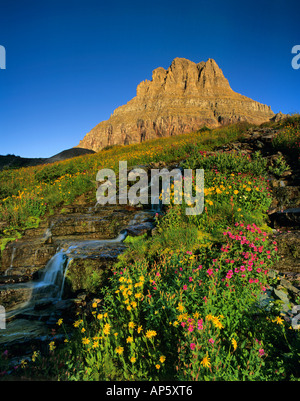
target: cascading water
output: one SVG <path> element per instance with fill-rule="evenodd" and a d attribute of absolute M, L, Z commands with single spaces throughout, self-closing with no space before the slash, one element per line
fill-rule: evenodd
<path fill-rule="evenodd" d="M 11 257 L 10 267 L 7 269 L 6 270 L 4 274 L 6 276 L 8 276 L 10 271 L 14 270 L 13 269 L 13 262 L 15 257 L 16 251 L 16 247 L 13 247 L 13 249 Z"/>
<path fill-rule="evenodd" d="M 48 262 L 43 270 L 34 269 L 34 273 L 39 275 L 39 279 L 21 282 L 8 282 L 2 285 L 1 291 L 7 291 L 8 294 L 13 293 L 14 298 L 6 312 L 6 330 L 2 330 L 0 334 L 0 344 L 24 343 L 24 340 L 37 339 L 49 338 L 49 326 L 56 324 L 57 318 L 74 305 L 74 299 L 64 299 L 63 295 L 67 270 L 72 266 L 72 260 L 84 259 L 99 260 L 104 266 L 106 259 L 110 263 L 121 253 L 125 250 L 126 246 L 123 242 L 127 235 L 132 235 L 133 228 L 137 228 L 137 232 L 144 228 L 143 224 L 149 229 L 146 222 L 152 217 L 153 212 L 141 211 L 136 212 L 133 217 L 128 223 L 127 211 L 121 214 L 121 219 L 125 220 L 126 226 L 115 238 L 98 240 L 92 239 L 83 239 L 84 235 L 59 236 L 55 231 L 57 248 L 56 253 Z M 46 245 L 35 250 L 30 262 L 34 268 L 39 257 L 44 257 L 49 248 L 53 247 L 53 241 L 49 241 L 53 233 L 53 227 L 61 222 L 57 219 L 46 229 L 41 242 Z M 12 251 L 5 275 L 15 271 L 20 262 L 20 256 L 22 256 L 22 248 L 18 244 Z M 97 209 L 98 204 L 88 209 L 90 217 L 94 219 L 94 212 L 98 220 L 103 216 Z M 120 211 L 112 209 L 112 213 L 108 214 L 104 207 L 103 213 L 106 221 L 107 214 L 114 216 Z M 82 217 L 79 213 L 78 218 Z"/>
<path fill-rule="evenodd" d="M 115 239 L 97 240 L 89 240 L 74 242 L 70 243 L 65 251 L 61 249 L 50 259 L 45 268 L 40 279 L 35 283 L 30 303 L 33 303 L 39 300 L 45 300 L 55 302 L 61 300 L 62 298 L 66 274 L 69 265 L 74 256 L 80 253 L 83 258 L 86 250 L 100 250 L 105 246 L 123 242 L 128 232 L 123 231 Z"/>
<path fill-rule="evenodd" d="M 56 300 L 60 300 L 61 298 L 63 288 L 62 287 L 64 282 L 65 272 L 68 262 L 68 256 L 62 251 L 58 251 L 49 261 L 46 266 L 41 278 L 34 286 L 32 297 L 31 301 L 33 302 L 38 299 L 45 299 L 54 301 Z"/>

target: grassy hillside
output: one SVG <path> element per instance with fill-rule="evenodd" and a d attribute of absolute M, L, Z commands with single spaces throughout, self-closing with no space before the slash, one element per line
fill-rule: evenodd
<path fill-rule="evenodd" d="M 206 130 L 188 135 L 161 139 L 137 145 L 107 149 L 97 154 L 40 168 L 34 168 L 2 173 L 3 186 L 0 212 L 8 230 L 19 231 L 51 212 L 59 205 L 70 202 L 78 195 L 95 187 L 96 172 L 103 167 L 117 169 L 119 160 L 127 160 L 129 166 L 160 161 L 170 162 L 179 161 L 184 168 L 205 168 L 205 211 L 199 216 L 187 216 L 184 210 L 187 204 L 177 205 L 171 204 L 164 215 L 157 217 L 156 236 L 127 237 L 128 250 L 120 256 L 118 262 L 107 275 L 109 282 L 108 287 L 97 289 L 92 300 L 71 323 L 58 319 L 57 329 L 64 337 L 64 342 L 59 344 L 55 339 L 49 343 L 47 351 L 34 350 L 30 362 L 24 360 L 17 370 L 21 375 L 50 377 L 65 380 L 300 380 L 299 353 L 300 339 L 298 330 L 294 330 L 282 315 L 282 303 L 271 298 L 269 290 L 276 285 L 278 278 L 268 273 L 277 263 L 277 244 L 266 222 L 266 212 L 271 203 L 272 197 L 267 179 L 266 163 L 259 153 L 246 156 L 239 153 L 206 152 L 216 147 L 243 136 L 246 126 L 236 126 L 211 131 Z M 278 133 L 273 142 L 274 147 L 287 149 L 299 158 L 299 138 L 300 118 L 297 116 L 277 124 Z M 171 200 L 175 194 L 171 187 Z"/>
<path fill-rule="evenodd" d="M 0 231 L 0 236 L 5 237 L 13 237 L 16 232 L 21 233 L 25 228 L 35 227 L 43 216 L 54 211 L 59 205 L 72 203 L 76 197 L 95 188 L 95 181 L 98 170 L 104 168 L 113 168 L 117 173 L 119 160 L 127 160 L 129 166 L 154 162 L 163 161 L 167 163 L 186 158 L 193 149 L 200 148 L 204 150 L 209 150 L 216 146 L 221 145 L 237 138 L 246 127 L 237 125 L 212 131 L 204 130 L 186 135 L 159 139 L 136 145 L 123 146 L 115 146 L 95 154 L 81 156 L 72 159 L 47 165 L 0 171 Z"/>

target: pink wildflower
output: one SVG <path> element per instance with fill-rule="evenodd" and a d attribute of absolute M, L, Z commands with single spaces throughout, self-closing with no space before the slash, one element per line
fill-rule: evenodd
<path fill-rule="evenodd" d="M 201 320 L 198 320 L 198 328 L 197 326 L 198 330 L 202 330 L 203 328 L 203 319 L 199 319 Z"/>

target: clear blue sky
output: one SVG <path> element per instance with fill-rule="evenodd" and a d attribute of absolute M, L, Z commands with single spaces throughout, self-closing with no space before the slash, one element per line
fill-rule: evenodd
<path fill-rule="evenodd" d="M 152 70 L 160 66 L 167 68 L 175 57 L 184 57 L 196 62 L 205 61 L 209 58 L 215 59 L 231 86 L 233 90 L 270 106 L 274 112 L 280 111 L 287 113 L 300 112 L 300 70 L 294 70 L 291 66 L 292 55 L 291 50 L 294 45 L 300 45 L 300 0 L 247 1 L 191 0 L 112 1 L 92 0 L 0 0 L 0 45 L 5 46 L 7 59 L 6 70 L 0 70 L 0 155 L 11 153 L 25 157 L 48 157 L 78 144 L 79 140 L 99 122 L 108 119 L 116 107 L 126 103 L 136 95 L 136 88 L 140 81 L 151 78 Z"/>

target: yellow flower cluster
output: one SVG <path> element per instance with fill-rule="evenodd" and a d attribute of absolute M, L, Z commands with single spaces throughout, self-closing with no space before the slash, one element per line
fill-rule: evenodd
<path fill-rule="evenodd" d="M 131 278 L 126 279 L 126 278 L 122 276 L 118 279 L 121 284 L 119 287 L 115 292 L 119 296 L 121 295 L 127 310 L 130 311 L 137 308 L 138 304 L 139 301 L 143 299 L 143 289 L 145 281 L 145 280 L 144 276 L 140 276 L 138 281 L 135 283 L 133 283 Z"/>
<path fill-rule="evenodd" d="M 220 329 L 224 328 L 223 324 L 221 323 L 220 319 L 224 318 L 224 316 L 223 315 L 215 316 L 214 316 L 210 314 L 205 317 L 205 319 L 208 321 L 212 321 L 212 322 L 215 326 L 216 327 Z"/>

